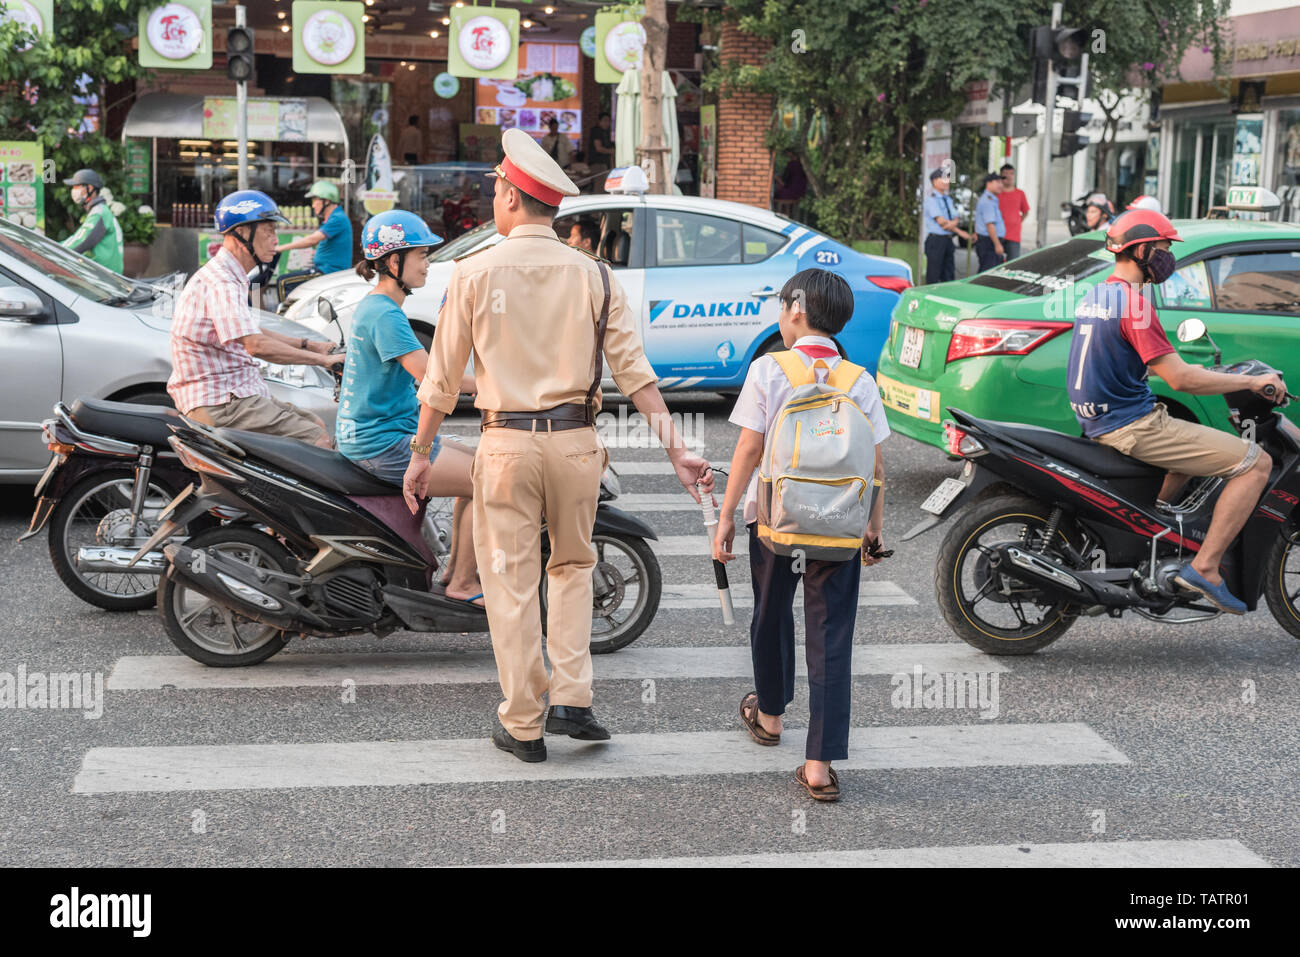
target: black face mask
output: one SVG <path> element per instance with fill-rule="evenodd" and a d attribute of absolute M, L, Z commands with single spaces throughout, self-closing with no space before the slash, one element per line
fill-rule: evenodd
<path fill-rule="evenodd" d="M 1175 258 L 1169 250 L 1154 248 L 1148 255 L 1146 259 L 1139 264 L 1148 281 L 1154 284 L 1160 284 L 1166 281 L 1175 271 Z"/>

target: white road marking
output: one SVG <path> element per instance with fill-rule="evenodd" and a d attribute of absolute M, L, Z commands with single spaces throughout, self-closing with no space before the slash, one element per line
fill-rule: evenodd
<path fill-rule="evenodd" d="M 659 557 L 678 556 L 693 556 L 706 557 L 711 554 L 708 540 L 702 525 L 700 532 L 694 535 L 682 535 L 662 536 L 658 539 L 649 542 L 654 553 Z M 739 556 L 748 554 L 748 537 L 738 534 L 733 541 L 732 553 Z"/>
<path fill-rule="evenodd" d="M 673 466 L 667 459 L 661 457 L 656 459 L 627 461 L 611 460 L 611 464 L 620 477 L 630 475 L 676 475 Z M 711 462 L 712 467 L 726 469 L 729 463 L 725 461 Z"/>
<path fill-rule="evenodd" d="M 660 609 L 678 610 L 685 609 L 720 608 L 716 584 L 665 583 L 662 586 Z M 860 581 L 858 606 L 917 605 L 918 601 L 897 585 L 888 581 Z M 734 608 L 753 608 L 753 596 L 746 575 L 742 581 L 733 576 L 729 576 L 730 589 Z M 801 614 L 803 602 L 802 588 L 796 593 L 795 602 L 796 615 Z"/>
<path fill-rule="evenodd" d="M 86 753 L 72 787 L 73 793 L 173 792 L 365 786 L 398 786 L 548 780 L 582 780 L 762 773 L 790 774 L 804 754 L 805 730 L 787 729 L 779 747 L 756 747 L 742 729 L 720 732 L 686 732 L 619 735 L 609 742 L 586 743 L 559 736 L 548 737 L 548 761 L 526 764 L 495 748 L 484 737 L 442 740 L 335 742 L 286 744 L 95 748 Z M 1082 723 L 1040 723 L 851 728 L 848 760 L 836 763 L 838 771 L 900 769 L 1107 765 L 1127 764 L 1129 759 Z"/>
<path fill-rule="evenodd" d="M 183 690 L 298 687 L 338 687 L 345 678 L 361 686 L 384 686 L 497 683 L 497 667 L 489 649 L 478 652 L 313 653 L 284 653 L 252 668 L 210 668 L 181 655 L 130 656 L 117 659 L 106 685 L 109 691 L 177 689 Z M 753 673 L 749 645 L 691 647 L 628 647 L 612 655 L 593 656 L 595 678 L 605 680 L 747 677 Z M 858 644 L 853 648 L 852 669 L 855 675 L 911 674 L 918 664 L 926 672 L 1008 672 L 1007 665 L 960 642 L 913 644 Z M 796 646 L 796 670 L 801 675 L 806 673 L 803 647 Z"/>
<path fill-rule="evenodd" d="M 774 853 L 704 857 L 689 857 L 519 864 L 509 866 L 544 867 L 774 867 L 810 868 L 865 867 L 991 867 L 995 868 L 1050 867 L 1101 868 L 1136 867 L 1183 868 L 1271 867 L 1264 859 L 1236 840 L 1154 840 L 1146 841 L 1105 841 L 1074 843 L 955 846 Z"/>

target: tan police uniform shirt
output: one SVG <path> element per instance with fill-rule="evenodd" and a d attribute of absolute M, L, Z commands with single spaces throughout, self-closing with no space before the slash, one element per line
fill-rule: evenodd
<path fill-rule="evenodd" d="M 450 277 L 446 300 L 437 323 L 426 374 L 418 390 L 419 401 L 448 414 L 455 409 L 467 360 L 472 350 L 477 388 L 475 406 L 481 410 L 511 412 L 539 411 L 570 403 L 583 403 L 594 376 L 595 334 L 604 295 L 596 260 L 562 243 L 551 226 L 519 225 L 498 245 L 457 262 Z M 624 396 L 658 380 L 643 350 L 634 308 L 610 268 L 610 309 L 604 345 L 605 368 Z M 597 389 L 596 408 L 600 409 L 601 395 Z"/>

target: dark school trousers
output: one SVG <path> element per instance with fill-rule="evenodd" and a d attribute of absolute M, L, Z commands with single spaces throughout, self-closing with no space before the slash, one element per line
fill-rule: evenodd
<path fill-rule="evenodd" d="M 759 710 L 770 715 L 782 715 L 794 697 L 795 647 L 793 604 L 797 583 L 803 578 L 810 717 L 805 756 L 810 760 L 829 761 L 847 759 L 850 714 L 852 642 L 857 609 L 861 560 L 835 561 L 806 560 L 804 573 L 793 571 L 793 558 L 774 554 L 758 539 L 756 522 L 747 525 L 754 606 L 751 628 L 751 650 Z"/>
<path fill-rule="evenodd" d="M 952 234 L 944 233 L 940 235 L 930 235 L 926 237 L 924 245 L 926 260 L 926 284 L 951 281 L 955 278 L 955 253 Z"/>

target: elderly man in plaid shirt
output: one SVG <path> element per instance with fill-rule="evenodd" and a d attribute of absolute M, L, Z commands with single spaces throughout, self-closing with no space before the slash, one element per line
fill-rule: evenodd
<path fill-rule="evenodd" d="M 277 241 L 276 223 L 287 223 L 270 197 L 256 190 L 243 190 L 226 197 L 216 208 L 216 226 L 225 237 L 220 251 L 188 281 L 177 302 L 171 333 L 173 372 L 166 386 L 178 409 L 195 420 L 213 426 L 288 436 L 330 449 L 334 441 L 322 421 L 312 413 L 273 398 L 252 357 L 279 364 L 333 366 L 343 364 L 343 354 L 328 355 L 330 342 L 293 338 L 259 328 L 249 304 L 249 270 L 271 261 Z"/>

